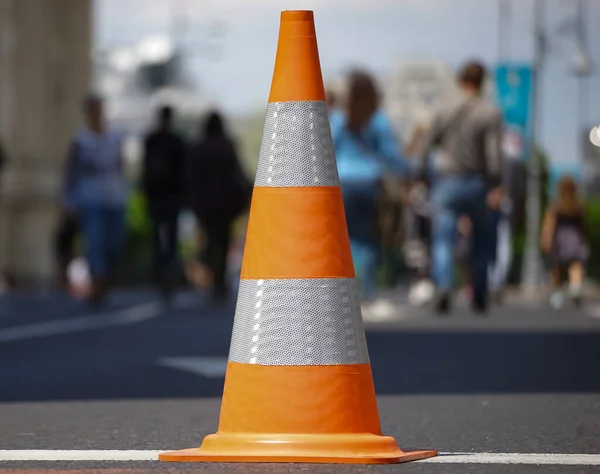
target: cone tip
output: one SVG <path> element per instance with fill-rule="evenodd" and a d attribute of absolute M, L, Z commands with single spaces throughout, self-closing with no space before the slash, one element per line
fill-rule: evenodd
<path fill-rule="evenodd" d="M 281 22 L 296 21 L 314 21 L 313 11 L 307 10 L 287 10 L 281 12 Z"/>
<path fill-rule="evenodd" d="M 315 25 L 313 11 L 307 10 L 287 10 L 281 12 L 281 19 L 277 52 L 269 102 L 298 101 L 318 101 L 325 100 L 325 96 L 317 46 Z"/>

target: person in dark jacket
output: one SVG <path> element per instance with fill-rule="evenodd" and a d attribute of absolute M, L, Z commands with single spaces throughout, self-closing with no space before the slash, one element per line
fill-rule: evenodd
<path fill-rule="evenodd" d="M 178 230 L 178 218 L 184 196 L 185 156 L 185 147 L 183 139 L 173 130 L 173 109 L 169 106 L 162 106 L 158 112 L 158 122 L 156 128 L 145 137 L 144 150 L 143 173 L 143 186 L 147 199 L 150 215 L 153 225 L 153 237 L 155 248 L 155 279 L 167 298 L 171 295 L 172 287 L 171 272 L 177 260 Z"/>
<path fill-rule="evenodd" d="M 204 136 L 190 149 L 190 159 L 189 184 L 191 204 L 200 225 L 204 229 L 208 241 L 201 258 L 212 273 L 214 297 L 217 301 L 227 298 L 228 290 L 226 278 L 228 249 L 230 244 L 232 223 L 248 206 L 252 190 L 252 185 L 243 171 L 233 142 L 226 132 L 221 115 L 214 110 L 208 116 L 204 124 Z"/>

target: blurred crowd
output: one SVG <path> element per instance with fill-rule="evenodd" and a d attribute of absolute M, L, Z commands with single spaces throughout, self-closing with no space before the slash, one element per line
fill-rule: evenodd
<path fill-rule="evenodd" d="M 141 184 L 151 222 L 154 253 L 154 281 L 166 299 L 170 300 L 175 289 L 175 272 L 179 263 L 179 215 L 183 209 L 191 209 L 207 238 L 198 259 L 207 270 L 204 283 L 210 282 L 215 300 L 225 300 L 230 289 L 227 284 L 226 269 L 232 222 L 248 207 L 253 185 L 242 169 L 233 140 L 229 137 L 222 116 L 215 110 L 204 118 L 198 139 L 188 144 L 173 127 L 175 110 L 169 106 L 163 106 L 157 111 L 156 124 L 144 139 Z M 56 252 L 62 285 L 78 296 L 86 297 L 95 306 L 104 304 L 118 260 L 122 255 L 125 239 L 125 208 L 130 190 L 123 163 L 123 134 L 106 124 L 102 97 L 91 94 L 83 102 L 84 125 L 73 138 L 66 168 L 61 221 L 56 238 Z M 71 265 L 75 258 L 75 241 L 80 232 L 85 240 L 85 268 L 80 268 L 81 278 L 72 279 Z"/>
<path fill-rule="evenodd" d="M 406 146 L 398 142 L 390 122 L 381 108 L 374 79 L 361 70 L 350 73 L 348 93 L 343 104 L 338 104 L 335 97 L 330 98 L 331 129 L 342 189 L 350 238 L 363 298 L 368 302 L 375 294 L 376 269 L 386 247 L 402 240 L 405 260 L 413 274 L 409 299 L 414 305 L 433 303 L 439 314 L 447 314 L 451 308 L 452 295 L 457 279 L 474 311 L 483 315 L 492 302 L 502 302 L 512 251 L 510 216 L 514 204 L 504 182 L 506 177 L 502 150 L 503 124 L 501 110 L 482 94 L 487 72 L 483 63 L 472 61 L 464 65 L 457 74 L 457 95 L 446 103 L 439 104 L 429 125 L 416 127 Z M 557 308 L 563 305 L 562 274 L 566 269 L 570 296 L 576 304 L 580 302 L 585 263 L 589 256 L 589 234 L 586 229 L 584 206 L 579 197 L 576 181 L 567 175 L 559 184 L 556 201 L 548 205 L 540 245 L 550 266 L 553 291 L 549 302 Z"/>
<path fill-rule="evenodd" d="M 513 202 L 504 184 L 502 143 L 503 125 L 501 110 L 482 93 L 487 73 L 484 64 L 473 60 L 462 67 L 457 76 L 457 93 L 450 101 L 438 105 L 430 123 L 417 126 L 406 144 L 402 144 L 383 108 L 375 79 L 362 69 L 349 73 L 347 91 L 343 97 L 328 93 L 327 100 L 331 130 L 355 268 L 364 305 L 377 299 L 378 270 L 390 255 L 390 249 L 402 249 L 403 258 L 411 273 L 409 300 L 416 305 L 431 303 L 441 315 L 449 313 L 457 284 L 478 315 L 486 312 L 492 302 L 501 302 L 512 254 L 510 215 L 513 210 Z M 234 140 L 229 136 L 223 117 L 215 110 L 204 117 L 196 140 L 188 144 L 173 126 L 176 110 L 166 105 L 157 111 L 155 126 L 144 139 L 141 183 L 152 224 L 154 255 L 154 280 L 168 300 L 175 291 L 173 273 L 180 263 L 178 256 L 178 218 L 183 209 L 191 209 L 206 239 L 195 260 L 200 263 L 202 285 L 210 285 L 215 301 L 228 298 L 227 262 L 231 247 L 232 223 L 248 209 L 253 185 L 241 167 Z M 73 137 L 65 174 L 61 221 L 56 238 L 56 252 L 62 284 L 98 305 L 105 300 L 116 263 L 122 254 L 125 236 L 125 208 L 129 187 L 123 168 L 123 134 L 111 128 L 105 119 L 102 97 L 91 94 L 83 102 L 84 125 Z M 562 274 L 566 270 L 570 297 L 578 303 L 590 244 L 576 182 L 567 176 L 559 185 L 556 201 L 549 205 L 544 219 L 540 247 L 547 254 L 554 290 L 549 302 L 556 307 L 563 305 Z M 74 259 L 74 240 L 80 232 L 86 243 L 85 260 L 90 284 L 74 288 L 67 272 Z"/>

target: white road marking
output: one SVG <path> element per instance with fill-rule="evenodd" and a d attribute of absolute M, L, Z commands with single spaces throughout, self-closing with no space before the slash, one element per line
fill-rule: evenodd
<path fill-rule="evenodd" d="M 227 363 L 227 357 L 193 356 L 187 357 L 165 357 L 158 359 L 157 363 L 162 366 L 176 369 L 188 372 L 208 378 L 223 378 L 225 375 Z"/>
<path fill-rule="evenodd" d="M 161 305 L 157 302 L 150 302 L 123 309 L 100 314 L 78 317 L 67 319 L 47 321 L 0 330 L 0 343 L 12 342 L 50 336 L 67 334 L 115 326 L 119 326 L 135 324 L 159 316 L 161 312 Z"/>
<path fill-rule="evenodd" d="M 145 450 L 0 450 L 0 461 L 94 461 L 154 461 L 158 460 L 158 454 L 163 451 Z"/>
<path fill-rule="evenodd" d="M 594 454 L 560 454 L 520 453 L 472 453 L 449 452 L 440 454 L 436 457 L 416 462 L 429 463 L 484 464 L 524 464 L 547 465 L 585 465 L 600 466 L 600 455 Z M 17 461 L 156 461 L 160 453 L 168 451 L 150 450 L 0 450 L 0 462 Z"/>
<path fill-rule="evenodd" d="M 436 457 L 421 461 L 421 462 L 440 463 L 475 464 L 524 464 L 547 465 L 600 465 L 600 455 L 594 454 L 551 454 L 529 453 L 457 453 L 441 453 Z"/>

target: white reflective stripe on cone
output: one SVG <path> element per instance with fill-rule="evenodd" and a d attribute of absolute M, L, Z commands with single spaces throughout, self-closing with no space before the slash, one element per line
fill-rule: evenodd
<path fill-rule="evenodd" d="M 359 301 L 356 281 L 351 278 L 325 278 L 319 279 L 241 280 L 240 284 L 229 356 L 229 361 L 263 365 L 337 365 L 369 363 L 369 359 Z"/>
<path fill-rule="evenodd" d="M 325 101 L 301 101 L 297 102 L 280 102 L 268 104 L 254 186 L 277 187 L 338 186 L 339 181 L 330 130 L 327 108 Z"/>

